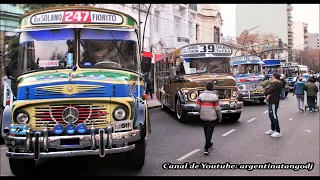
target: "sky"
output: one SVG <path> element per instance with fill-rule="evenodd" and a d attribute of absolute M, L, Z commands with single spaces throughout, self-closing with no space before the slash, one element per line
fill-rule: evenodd
<path fill-rule="evenodd" d="M 308 32 L 311 33 L 319 33 L 319 9 L 320 5 L 318 4 L 293 4 L 292 19 L 294 21 L 303 22 L 308 23 Z M 224 37 L 229 36 L 236 37 L 236 20 L 235 16 L 236 10 L 236 4 L 217 4 L 219 5 L 221 10 L 221 14 L 223 21 L 222 32 Z"/>

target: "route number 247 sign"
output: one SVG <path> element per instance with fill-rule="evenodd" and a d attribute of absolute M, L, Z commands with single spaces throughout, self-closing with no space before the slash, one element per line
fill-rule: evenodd
<path fill-rule="evenodd" d="M 45 13 L 37 14 L 31 17 L 31 21 L 30 19 L 31 24 L 35 25 L 44 24 L 56 24 L 81 23 L 85 23 L 83 24 L 91 23 L 95 23 L 100 24 L 98 23 L 117 24 L 121 24 L 123 23 L 123 19 L 121 15 L 110 13 L 94 11 L 81 10 L 78 10 L 74 11 L 58 11 Z"/>

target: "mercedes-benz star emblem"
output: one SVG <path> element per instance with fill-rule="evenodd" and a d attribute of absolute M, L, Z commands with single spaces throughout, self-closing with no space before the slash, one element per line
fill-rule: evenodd
<path fill-rule="evenodd" d="M 75 123 L 79 118 L 79 112 L 76 108 L 72 107 L 68 107 L 64 109 L 62 115 L 63 120 L 67 123 Z"/>

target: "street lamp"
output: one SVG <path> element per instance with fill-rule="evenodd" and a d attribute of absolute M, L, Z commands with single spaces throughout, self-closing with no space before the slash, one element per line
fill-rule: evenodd
<path fill-rule="evenodd" d="M 242 47 L 242 49 L 244 45 L 247 37 L 250 31 L 257 28 L 258 27 L 260 26 L 255 26 L 257 27 L 254 27 L 248 30 L 248 31 L 243 42 Z M 235 52 L 235 56 L 236 54 L 239 49 Z"/>

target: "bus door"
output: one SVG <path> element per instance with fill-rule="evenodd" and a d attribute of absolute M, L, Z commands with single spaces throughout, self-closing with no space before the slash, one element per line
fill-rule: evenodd
<path fill-rule="evenodd" d="M 171 99 L 170 93 L 171 89 L 170 91 L 171 86 L 170 77 L 170 70 L 172 66 L 170 66 L 170 56 L 165 58 L 165 69 L 166 67 L 165 71 L 164 86 L 164 90 L 166 94 L 165 99 L 166 104 L 170 107 L 171 106 L 171 102 L 170 98 Z"/>

